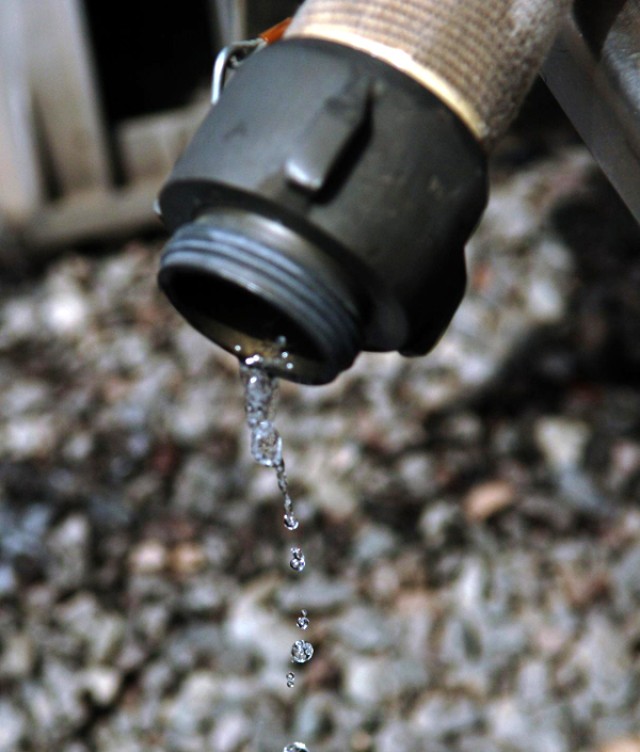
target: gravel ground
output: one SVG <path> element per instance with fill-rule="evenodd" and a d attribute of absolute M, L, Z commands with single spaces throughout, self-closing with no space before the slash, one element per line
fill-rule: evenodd
<path fill-rule="evenodd" d="M 183 324 L 154 288 L 159 242 L 135 241 L 112 253 L 68 253 L 26 279 L 2 282 L 0 322 L 0 752 L 25 750 L 77 752 L 277 752 L 297 738 L 315 752 L 636 752 L 640 749 L 640 400 L 640 234 L 582 147 L 563 129 L 543 135 L 513 131 L 495 158 L 492 203 L 469 249 L 471 289 L 451 328 L 431 357 L 408 361 L 394 355 L 365 356 L 332 385 L 315 389 L 282 384 L 279 420 L 308 568 L 296 576 L 287 565 L 292 536 L 281 527 L 281 506 L 273 474 L 250 461 L 236 363 Z M 285 686 L 299 608 L 309 609 L 315 658 L 299 670 L 295 690 Z"/>

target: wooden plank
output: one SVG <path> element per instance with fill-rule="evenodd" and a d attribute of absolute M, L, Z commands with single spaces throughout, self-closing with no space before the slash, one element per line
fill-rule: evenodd
<path fill-rule="evenodd" d="M 107 144 L 86 24 L 80 0 L 21 0 L 26 15 L 29 45 L 31 83 L 43 142 L 53 169 L 54 182 L 64 195 L 89 189 L 107 188 L 110 183 L 110 169 Z"/>
<path fill-rule="evenodd" d="M 49 204 L 36 213 L 24 227 L 21 238 L 25 246 L 29 248 L 32 256 L 50 253 L 54 248 L 77 242 L 98 238 L 126 236 L 145 228 L 162 227 L 153 209 L 154 203 L 161 186 L 161 181 L 156 177 L 119 190 L 86 192 Z"/>
<path fill-rule="evenodd" d="M 42 192 L 36 147 L 33 132 L 33 117 L 29 87 L 26 36 L 22 0 L 0 0 L 0 217 L 9 224 L 18 225 L 38 206 L 42 197 Z"/>

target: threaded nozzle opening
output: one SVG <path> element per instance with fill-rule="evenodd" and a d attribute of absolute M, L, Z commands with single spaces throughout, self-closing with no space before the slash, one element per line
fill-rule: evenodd
<path fill-rule="evenodd" d="M 208 338 L 242 360 L 255 354 L 262 354 L 266 367 L 275 375 L 305 384 L 327 383 L 350 366 L 362 347 L 362 329 L 356 296 L 330 257 L 314 244 L 279 223 L 261 216 L 237 210 L 215 210 L 180 228 L 168 243 L 161 261 L 159 284 L 174 306 L 192 325 Z"/>

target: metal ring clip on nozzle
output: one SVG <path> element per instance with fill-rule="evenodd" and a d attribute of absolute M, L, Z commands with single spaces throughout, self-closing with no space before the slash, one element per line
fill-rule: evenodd
<path fill-rule="evenodd" d="M 235 70 L 252 54 L 281 39 L 292 20 L 288 18 L 261 33 L 257 38 L 233 43 L 222 49 L 217 56 L 214 65 L 212 79 L 212 85 L 211 104 L 214 105 L 218 103 L 226 82 L 228 73 Z"/>
<path fill-rule="evenodd" d="M 265 47 L 267 43 L 261 38 L 249 40 L 234 43 L 223 48 L 217 56 L 214 65 L 212 80 L 211 105 L 216 105 L 220 99 L 229 71 L 237 70 L 241 63 L 249 57 L 252 53 Z"/>

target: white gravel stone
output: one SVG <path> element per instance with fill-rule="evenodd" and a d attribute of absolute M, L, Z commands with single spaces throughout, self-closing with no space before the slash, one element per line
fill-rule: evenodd
<path fill-rule="evenodd" d="M 94 666 L 84 671 L 81 678 L 80 683 L 95 704 L 100 707 L 107 707 L 111 705 L 115 699 L 120 689 L 122 677 L 117 670 L 104 666 Z"/>
<path fill-rule="evenodd" d="M 62 731 L 67 733 L 72 729 L 80 727 L 85 720 L 88 712 L 81 698 L 82 690 L 81 678 L 77 672 L 59 660 L 49 660 L 45 662 L 43 671 L 44 685 L 46 689 L 47 702 L 52 706 L 52 731 L 57 727 Z"/>
<path fill-rule="evenodd" d="M 22 460 L 45 457 L 54 449 L 58 436 L 56 421 L 52 415 L 31 415 L 16 417 L 6 423 L 0 433 L 0 449 L 14 460 Z"/>
<path fill-rule="evenodd" d="M 532 712 L 508 698 L 489 705 L 488 716 L 489 727 L 492 738 L 520 752 L 572 752 L 565 730 L 565 718 L 561 708 L 557 704 L 542 711 Z"/>
<path fill-rule="evenodd" d="M 6 565 L 0 565 L 0 597 L 11 595 L 15 590 L 17 584 L 13 569 L 10 565 L 4 564 Z"/>
<path fill-rule="evenodd" d="M 584 634 L 576 645 L 571 660 L 571 665 L 583 679 L 592 707 L 592 712 L 601 709 L 610 713 L 625 707 L 628 703 L 637 701 L 639 688 L 637 676 L 628 670 L 632 662 L 632 657 L 620 634 L 608 618 L 594 613 L 588 616 Z"/>
<path fill-rule="evenodd" d="M 181 686 L 175 698 L 168 703 L 166 711 L 167 722 L 174 732 L 187 735 L 192 734 L 201 727 L 212 724 L 215 704 L 225 697 L 224 683 L 220 678 L 207 671 L 196 671 L 187 677 Z"/>
<path fill-rule="evenodd" d="M 0 752 L 14 752 L 19 749 L 26 732 L 27 724 L 24 713 L 15 705 L 7 701 L 0 701 Z"/>
<path fill-rule="evenodd" d="M 28 635 L 24 633 L 16 633 L 6 637 L 4 641 L 4 645 L 0 659 L 0 677 L 7 679 L 23 679 L 29 676 L 33 668 L 37 656 L 35 645 Z"/>
<path fill-rule="evenodd" d="M 460 735 L 467 734 L 479 725 L 482 716 L 479 707 L 470 698 L 450 696 L 442 694 L 431 694 L 418 703 L 412 714 L 412 720 L 424 740 L 445 740 L 452 735 Z"/>
<path fill-rule="evenodd" d="M 207 457 L 196 453 L 185 464 L 181 469 L 176 480 L 174 492 L 174 503 L 176 508 L 193 514 L 206 515 L 211 513 L 213 507 L 218 506 L 224 499 L 229 483 L 228 475 L 221 469 L 215 467 Z"/>
<path fill-rule="evenodd" d="M 81 515 L 72 515 L 56 527 L 49 537 L 50 569 L 51 580 L 60 588 L 75 588 L 83 583 L 87 574 L 89 564 L 90 528 L 87 518 Z"/>
<path fill-rule="evenodd" d="M 210 749 L 220 752 L 240 752 L 251 737 L 251 732 L 252 722 L 247 716 L 239 712 L 229 712 L 217 718 L 215 728 L 209 738 Z"/>
<path fill-rule="evenodd" d="M 301 467 L 292 464 L 296 474 L 304 478 L 306 484 L 313 489 L 310 494 L 314 507 L 325 512 L 333 518 L 339 520 L 348 518 L 356 512 L 358 505 L 358 497 L 357 492 L 352 483 L 346 482 L 335 475 L 327 472 L 327 466 L 330 459 L 322 452 L 318 452 Z"/>
<path fill-rule="evenodd" d="M 488 583 L 487 568 L 483 561 L 478 558 L 468 558 L 464 563 L 458 578 L 449 591 L 451 599 L 456 601 L 456 607 L 465 613 L 477 614 L 485 602 Z"/>
<path fill-rule="evenodd" d="M 389 656 L 355 656 L 351 655 L 343 659 L 344 675 L 344 692 L 351 701 L 362 706 L 379 706 L 387 702 L 397 701 L 405 694 L 411 694 L 425 687 L 430 679 L 428 667 L 411 658 L 394 659 Z"/>
<path fill-rule="evenodd" d="M 32 338 L 34 334 L 35 317 L 33 300 L 28 297 L 17 297 L 7 301 L 0 310 L 1 320 L 0 327 L 0 347 L 13 345 L 23 340 Z"/>
<path fill-rule="evenodd" d="M 54 335 L 65 336 L 78 336 L 86 326 L 90 311 L 87 299 L 76 285 L 71 282 L 55 275 L 51 279 L 47 296 L 43 302 L 40 314 L 42 322 Z"/>
<path fill-rule="evenodd" d="M 88 432 L 81 431 L 71 435 L 67 440 L 64 446 L 63 451 L 65 458 L 72 462 L 82 462 L 86 460 L 92 452 L 94 444 L 93 436 Z"/>
<path fill-rule="evenodd" d="M 387 682 L 390 676 L 388 659 L 380 657 L 351 657 L 344 666 L 344 691 L 347 698 L 353 702 L 362 705 L 380 705 L 390 689 Z"/>
<path fill-rule="evenodd" d="M 26 379 L 13 384 L 6 389 L 2 395 L 0 404 L 2 415 L 8 418 L 12 418 L 25 413 L 37 411 L 46 406 L 47 400 L 51 398 L 46 383 L 39 381 Z"/>
<path fill-rule="evenodd" d="M 418 528 L 424 540 L 428 545 L 436 547 L 443 545 L 450 531 L 460 522 L 461 516 L 453 501 L 443 500 L 445 501 L 437 501 L 428 505 L 422 513 L 418 523 Z"/>
<path fill-rule="evenodd" d="M 537 419 L 534 429 L 534 436 L 539 447 L 551 468 L 559 472 L 575 467 L 581 464 L 585 448 L 591 433 L 588 425 L 581 421 L 573 420 L 558 416 L 548 416 Z"/>
<path fill-rule="evenodd" d="M 411 494 L 417 497 L 425 497 L 432 493 L 436 485 L 436 466 L 434 460 L 429 455 L 421 453 L 405 455 L 398 464 L 398 472 L 399 476 Z"/>
<path fill-rule="evenodd" d="M 334 630 L 341 642 L 352 648 L 354 652 L 362 654 L 369 653 L 377 653 L 387 650 L 398 641 L 399 633 L 399 626 L 374 609 L 356 605 L 342 612 L 334 623 Z"/>
<path fill-rule="evenodd" d="M 521 666 L 518 673 L 517 682 L 517 693 L 522 702 L 530 707 L 544 707 L 552 693 L 550 670 L 547 664 L 541 660 L 537 659 L 525 661 Z"/>
<path fill-rule="evenodd" d="M 375 736 L 375 748 L 377 752 L 398 752 L 399 749 L 403 752 L 425 752 L 425 740 L 415 727 L 411 724 L 396 720 L 392 720 L 384 726 L 380 732 Z M 438 748 L 433 752 L 442 752 Z"/>
<path fill-rule="evenodd" d="M 166 567 L 168 559 L 168 552 L 166 547 L 162 542 L 155 540 L 149 540 L 141 542 L 131 550 L 129 557 L 129 565 L 132 571 L 138 574 L 146 575 L 159 573 Z"/>
<path fill-rule="evenodd" d="M 391 530 L 385 526 L 372 524 L 368 524 L 360 527 L 354 542 L 353 553 L 355 561 L 361 564 L 368 564 L 385 558 L 391 554 L 397 548 L 398 540 Z"/>
<path fill-rule="evenodd" d="M 225 625 L 226 637 L 231 644 L 243 646 L 254 654 L 260 655 L 268 666 L 277 667 L 282 671 L 284 656 L 286 660 L 286 650 L 297 637 L 292 619 L 291 627 L 268 605 L 273 597 L 278 591 L 278 581 L 269 578 L 253 583 L 244 589 L 232 603 Z M 295 599 L 294 608 L 299 608 L 302 601 Z M 305 607 L 311 608 L 310 604 L 305 600 Z"/>
<path fill-rule="evenodd" d="M 300 603 L 304 603 L 306 608 L 317 613 L 324 613 L 334 611 L 344 606 L 352 601 L 354 596 L 354 589 L 351 583 L 340 578 L 329 578 L 317 573 L 305 571 L 304 579 L 299 583 L 285 590 L 281 590 L 276 594 L 278 605 L 283 609 L 290 612 L 296 611 Z"/>
<path fill-rule="evenodd" d="M 226 411 L 220 409 L 220 403 L 224 396 L 220 394 L 215 385 L 208 381 L 204 383 L 196 382 L 192 383 L 189 388 L 179 393 L 178 398 L 170 406 L 164 421 L 167 431 L 176 441 L 188 444 L 202 442 L 215 428 L 226 428 L 224 415 Z M 238 408 L 235 427 L 240 428 L 241 404 L 239 378 L 238 380 L 237 403 Z"/>
<path fill-rule="evenodd" d="M 114 661 L 124 641 L 127 627 L 125 619 L 118 615 L 114 614 L 102 613 L 96 621 L 95 628 L 92 632 L 91 639 L 89 643 L 89 655 L 91 660 L 97 664 L 108 663 Z"/>
<path fill-rule="evenodd" d="M 562 293 L 555 284 L 553 280 L 542 277 L 531 277 L 527 291 L 527 303 L 529 313 L 534 321 L 541 324 L 557 322 L 564 312 L 566 304 L 566 300 Z"/>

